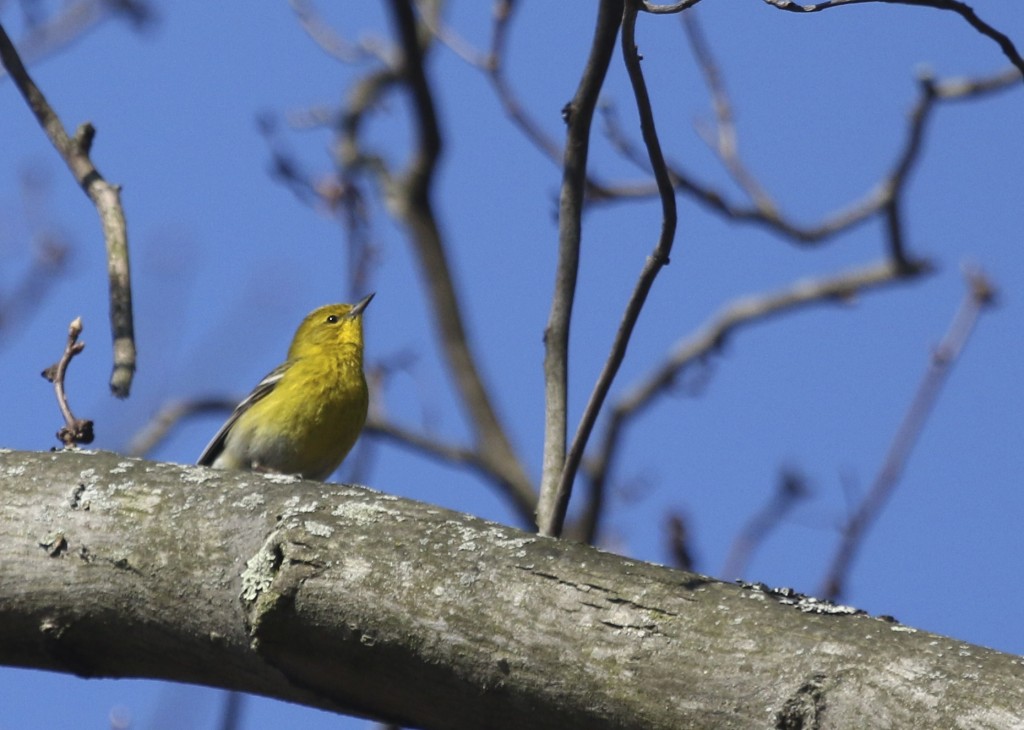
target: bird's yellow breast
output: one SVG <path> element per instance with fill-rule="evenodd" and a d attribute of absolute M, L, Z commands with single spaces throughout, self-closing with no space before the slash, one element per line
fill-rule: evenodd
<path fill-rule="evenodd" d="M 365 422 L 368 408 L 368 391 L 362 371 L 361 353 L 350 352 L 338 357 L 300 357 L 293 361 L 269 396 L 253 404 L 228 435 L 225 451 L 251 468 L 294 474 L 311 479 L 325 479 L 337 468 L 353 446 Z"/>

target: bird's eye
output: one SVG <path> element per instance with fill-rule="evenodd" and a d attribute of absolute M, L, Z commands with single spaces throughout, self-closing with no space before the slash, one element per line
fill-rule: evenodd
<path fill-rule="evenodd" d="M 327 323 L 332 324 L 336 323 L 339 321 L 339 317 L 336 315 L 331 315 L 327 316 L 326 321 Z"/>

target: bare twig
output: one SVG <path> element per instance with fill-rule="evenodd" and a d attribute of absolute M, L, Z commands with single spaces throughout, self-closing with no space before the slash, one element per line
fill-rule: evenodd
<path fill-rule="evenodd" d="M 792 221 L 773 209 L 741 205 L 730 202 L 727 196 L 710 185 L 698 180 L 677 164 L 669 163 L 669 169 L 673 184 L 680 192 L 689 196 L 708 209 L 736 222 L 758 225 L 778 233 L 797 245 L 818 244 L 865 221 L 877 213 L 883 202 L 877 189 L 864 198 L 827 217 L 823 222 L 812 226 L 804 226 Z M 649 164 L 639 147 L 630 140 L 623 130 L 612 105 L 603 105 L 601 109 L 604 118 L 606 134 L 613 145 L 626 159 L 645 171 L 649 171 Z M 636 186 L 632 192 L 621 189 L 619 197 L 606 197 L 603 202 L 619 202 L 636 197 L 649 198 L 657 195 L 656 185 Z"/>
<path fill-rule="evenodd" d="M 807 497 L 809 493 L 804 475 L 792 469 L 784 469 L 779 476 L 776 487 L 769 501 L 751 517 L 732 544 L 721 574 L 727 580 L 743 578 L 747 566 L 754 551 L 781 522 L 798 501 Z"/>
<path fill-rule="evenodd" d="M 691 536 L 684 515 L 678 512 L 668 514 L 666 521 L 668 552 L 671 557 L 673 567 L 692 572 L 696 566 L 691 545 Z"/>
<path fill-rule="evenodd" d="M 512 18 L 518 5 L 516 0 L 495 0 L 490 48 L 485 54 L 462 39 L 434 14 L 423 13 L 424 19 L 437 39 L 468 64 L 484 73 L 491 84 L 497 99 L 502 106 L 508 119 L 539 152 L 555 164 L 562 165 L 565 154 L 562 145 L 546 132 L 540 122 L 524 107 L 506 74 L 506 51 Z M 587 170 L 585 180 L 585 201 L 589 203 L 641 198 L 657 194 L 655 186 L 641 183 L 610 182 L 603 180 L 591 170 Z M 700 0 L 687 0 L 667 9 L 652 5 L 648 11 L 654 13 L 677 12 L 694 4 Z M 418 4 L 423 5 L 426 0 L 419 0 Z"/>
<path fill-rule="evenodd" d="M 423 433 L 406 428 L 382 418 L 371 416 L 364 427 L 367 433 L 409 448 L 427 456 L 449 464 L 468 466 L 485 473 L 486 477 L 493 478 L 493 474 L 489 472 L 479 453 L 470 447 L 447 443 Z M 528 508 L 532 511 L 532 502 Z"/>
<path fill-rule="evenodd" d="M 409 229 L 432 305 L 435 323 L 458 390 L 473 424 L 481 457 L 502 472 L 504 482 L 515 489 L 517 501 L 535 500 L 533 487 L 512 447 L 481 377 L 471 348 L 431 198 L 432 179 L 443 147 L 431 89 L 425 74 L 425 47 L 409 0 L 392 0 L 390 6 L 402 49 L 401 78 L 405 81 L 413 100 L 418 136 L 417 147 L 410 164 L 400 180 L 389 186 L 394 202 L 393 208 Z"/>
<path fill-rule="evenodd" d="M 0 294 L 0 328 L 5 335 L 0 341 L 0 349 L 12 341 L 13 330 L 32 313 L 36 310 L 36 306 L 43 300 L 50 289 L 67 269 L 67 261 L 71 254 L 69 244 L 63 240 L 54 232 L 43 232 L 36 236 L 35 249 L 31 263 L 21 278 L 7 294 Z"/>
<path fill-rule="evenodd" d="M 241 720 L 246 699 L 246 695 L 240 692 L 234 691 L 228 691 L 223 693 L 223 706 L 220 721 L 219 730 L 238 730 L 242 727 Z"/>
<path fill-rule="evenodd" d="M 475 472 L 482 478 L 495 484 L 501 493 L 507 497 L 523 525 L 528 526 L 532 524 L 536 502 L 533 492 L 525 492 L 509 481 L 506 472 L 501 463 L 493 463 L 478 449 L 445 442 L 427 435 L 371 415 L 365 427 L 365 433 L 413 450 L 423 455 L 449 465 L 465 467 Z"/>
<path fill-rule="evenodd" d="M 302 28 L 315 44 L 329 56 L 343 63 L 354 63 L 369 57 L 380 57 L 379 53 L 367 45 L 350 43 L 328 25 L 318 13 L 312 3 L 307 0 L 289 0 L 290 5 Z"/>
<path fill-rule="evenodd" d="M 933 86 L 937 98 L 944 101 L 968 100 L 994 93 L 1001 91 L 1020 82 L 1024 76 L 1021 70 L 1014 67 L 1007 67 L 1004 71 L 993 74 L 989 76 L 976 78 L 952 78 L 934 82 Z"/>
<path fill-rule="evenodd" d="M 541 126 L 527 113 L 514 92 L 505 75 L 505 62 L 508 34 L 515 7 L 514 0 L 501 0 L 496 4 L 490 49 L 484 69 L 507 116 L 529 141 L 551 160 L 559 160 L 565 155 L 562 146 L 546 133 Z"/>
<path fill-rule="evenodd" d="M 349 297 L 359 299 L 365 291 L 371 290 L 370 275 L 377 256 L 377 249 L 372 240 L 368 206 L 357 175 L 345 167 L 338 174 L 316 179 L 302 168 L 301 164 L 286 147 L 277 132 L 276 119 L 270 113 L 259 117 L 259 129 L 271 154 L 270 174 L 283 184 L 303 203 L 326 210 L 331 216 L 336 216 L 346 235 L 347 264 Z"/>
<path fill-rule="evenodd" d="M 72 0 L 60 4 L 59 8 L 46 18 L 27 20 L 25 31 L 19 39 L 20 54 L 24 61 L 31 64 L 66 48 L 108 19 L 122 17 L 138 30 L 152 24 L 155 18 L 155 12 L 150 4 L 141 0 Z M 0 81 L 7 74 L 0 73 Z"/>
<path fill-rule="evenodd" d="M 127 451 L 130 456 L 146 457 L 160 445 L 174 427 L 181 421 L 194 416 L 221 412 L 230 413 L 240 401 L 240 398 L 224 398 L 220 397 L 191 400 L 178 400 L 166 402 L 132 439 L 128 446 Z"/>
<path fill-rule="evenodd" d="M 927 262 L 918 262 L 912 270 L 906 271 L 892 261 L 886 261 L 876 265 L 852 270 L 829 277 L 802 280 L 776 293 L 746 297 L 729 304 L 693 335 L 677 343 L 662 363 L 639 382 L 628 389 L 611 410 L 603 435 L 587 470 L 590 481 L 590 504 L 585 512 L 586 526 L 583 532 L 593 540 L 598 531 L 607 484 L 616 459 L 625 427 L 651 404 L 657 396 L 671 389 L 687 368 L 706 359 L 721 348 L 734 332 L 744 326 L 812 305 L 831 302 L 845 303 L 865 291 L 881 286 L 907 280 L 931 271 L 933 267 Z"/>
<path fill-rule="evenodd" d="M 557 514 L 558 491 L 565 467 L 568 399 L 568 340 L 579 262 L 590 133 L 594 110 L 613 53 L 623 13 L 623 0 L 601 0 L 590 53 L 574 97 L 564 110 L 568 128 L 564 157 L 559 209 L 559 248 L 553 297 L 544 336 L 545 425 L 540 497 L 538 504 L 537 524 L 542 534 L 558 534 L 562 520 Z"/>
<path fill-rule="evenodd" d="M 517 3 L 513 0 L 497 0 L 494 11 L 494 21 L 490 49 L 486 55 L 474 60 L 463 55 L 464 59 L 481 69 L 486 75 L 507 117 L 520 131 L 543 155 L 556 164 L 564 164 L 565 150 L 523 106 L 505 73 L 505 58 L 510 26 Z M 611 200 L 622 197 L 636 198 L 646 186 L 604 182 L 590 170 L 585 170 L 585 201 Z"/>
<path fill-rule="evenodd" d="M 666 5 L 661 5 L 644 0 L 641 3 L 641 9 L 645 12 L 653 14 L 668 14 L 677 13 L 687 9 L 697 4 L 701 0 L 679 0 L 674 3 Z"/>
<path fill-rule="evenodd" d="M 889 249 L 892 259 L 901 266 L 908 267 L 910 263 L 907 257 L 905 239 L 902 223 L 902 202 L 909 174 L 919 158 L 927 123 L 935 106 L 936 94 L 934 81 L 929 76 L 921 76 L 920 81 L 921 94 L 910 115 L 909 133 L 903 151 L 879 192 L 888 235 Z"/>
<path fill-rule="evenodd" d="M 508 119 L 539 152 L 555 164 L 560 165 L 564 162 L 564 148 L 555 138 L 547 133 L 540 122 L 524 107 L 506 75 L 506 52 L 512 19 L 518 5 L 516 0 L 496 0 L 493 11 L 494 17 L 489 50 L 485 53 L 480 52 L 461 39 L 436 17 L 425 18 L 437 38 L 468 64 L 482 71 L 491 84 L 492 88 Z M 589 169 L 586 173 L 585 188 L 585 200 L 605 200 L 623 196 L 633 197 L 640 192 L 640 188 L 609 185 L 601 181 Z"/>
<path fill-rule="evenodd" d="M 704 135 L 705 139 L 719 157 L 732 177 L 759 210 L 767 216 L 777 216 L 777 208 L 771 198 L 742 161 L 738 152 L 738 142 L 731 102 L 725 88 L 721 73 L 701 28 L 697 14 L 692 12 L 681 14 L 683 27 L 711 95 L 717 123 L 713 134 L 709 129 Z"/>
<path fill-rule="evenodd" d="M 48 367 L 41 373 L 43 377 L 53 383 L 58 404 L 66 424 L 55 435 L 67 448 L 74 448 L 78 443 L 89 444 L 94 440 L 93 425 L 92 420 L 75 418 L 68 403 L 65 386 L 65 380 L 67 369 L 72 359 L 84 350 L 85 344 L 77 342 L 82 330 L 82 317 L 77 317 L 69 325 L 67 340 L 63 353 L 58 362 Z"/>
<path fill-rule="evenodd" d="M 561 531 L 576 475 L 592 430 L 625 354 L 633 330 L 656 276 L 668 263 L 675 236 L 677 221 L 675 194 L 663 156 L 655 125 L 649 96 L 640 66 L 640 60 L 635 41 L 635 28 L 638 6 L 636 0 L 626 0 L 622 28 L 622 48 L 624 60 L 634 93 L 643 138 L 659 189 L 662 208 L 662 223 L 659 238 L 651 254 L 647 257 L 620 323 L 610 353 L 591 394 L 565 461 L 554 501 L 555 508 L 548 523 L 542 525 L 542 533 L 556 535 Z"/>
<path fill-rule="evenodd" d="M 419 11 L 419 16 L 424 25 L 438 40 L 469 65 L 479 68 L 485 68 L 489 62 L 488 55 L 479 50 L 443 21 L 441 14 L 443 3 L 439 3 L 433 0 L 413 0 Z M 503 10 L 499 7 L 496 12 L 500 13 Z"/>
<path fill-rule="evenodd" d="M 921 94 L 910 113 L 906 139 L 888 175 L 862 198 L 827 216 L 822 222 L 812 225 L 800 225 L 770 207 L 747 206 L 730 203 L 727 196 L 695 178 L 677 165 L 669 165 L 674 185 L 702 205 L 730 220 L 757 225 L 778 233 L 794 244 L 805 246 L 820 245 L 835 236 L 865 222 L 876 215 L 888 215 L 887 226 L 890 233 L 890 250 L 901 250 L 903 239 L 898 217 L 899 207 L 892 207 L 920 157 L 925 127 L 936 102 L 968 100 L 1008 89 L 1019 82 L 1022 74 L 1013 67 L 993 75 L 976 79 L 956 79 L 932 81 L 925 75 L 920 82 Z M 609 139 L 622 155 L 641 169 L 649 172 L 649 164 L 645 156 L 623 131 L 612 106 L 603 104 L 602 110 Z M 642 185 L 631 191 L 619 187 L 619 197 L 605 197 L 603 202 L 614 202 L 637 196 L 647 198 L 658 194 L 654 185 Z"/>
<path fill-rule="evenodd" d="M 119 187 L 108 183 L 100 174 L 88 156 L 96 130 L 88 123 L 81 125 L 73 137 L 69 138 L 60 120 L 29 75 L 5 30 L 0 24 L 0 56 L 5 67 L 50 140 L 79 184 L 93 202 L 100 217 L 106 243 L 111 325 L 113 338 L 113 370 L 110 381 L 111 390 L 117 397 L 125 397 L 129 394 L 136 360 L 133 326 L 127 233 L 123 209 L 120 202 Z"/>
<path fill-rule="evenodd" d="M 868 529 L 878 516 L 896 487 L 914 446 L 937 399 L 941 389 L 973 330 L 982 311 L 995 302 L 995 288 L 982 271 L 966 270 L 968 290 L 955 315 L 949 329 L 931 355 L 928 367 L 903 420 L 897 430 L 885 459 L 870 489 L 844 527 L 840 543 L 824 581 L 821 593 L 823 598 L 832 601 L 839 600 L 842 596 L 852 563 Z"/>
<path fill-rule="evenodd" d="M 821 11 L 829 8 L 871 2 L 882 2 L 896 4 L 931 7 L 955 12 L 965 19 L 975 30 L 997 42 L 1005 56 L 1024 74 L 1024 60 L 1018 52 L 1010 38 L 981 20 L 970 6 L 959 0 L 829 0 L 814 4 L 802 5 L 790 0 L 765 0 L 768 4 L 783 10 L 806 13 Z"/>

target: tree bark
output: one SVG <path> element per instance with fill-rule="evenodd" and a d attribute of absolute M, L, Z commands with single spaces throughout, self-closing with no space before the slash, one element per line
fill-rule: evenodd
<path fill-rule="evenodd" d="M 2 451 L 0 463 L 0 662 L 86 676 L 151 677 L 236 689 L 417 728 L 561 728 L 1018 728 L 1024 726 L 1024 664 L 1020 659 L 781 591 L 731 584 L 609 554 L 581 544 L 541 537 L 453 512 L 356 487 L 135 460 L 108 453 L 34 453 Z"/>

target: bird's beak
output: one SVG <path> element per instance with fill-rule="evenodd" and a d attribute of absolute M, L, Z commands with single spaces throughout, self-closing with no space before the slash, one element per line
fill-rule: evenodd
<path fill-rule="evenodd" d="M 376 293 L 371 293 L 356 303 L 346 316 L 349 318 L 354 318 L 360 316 L 370 302 L 374 297 Z"/>

